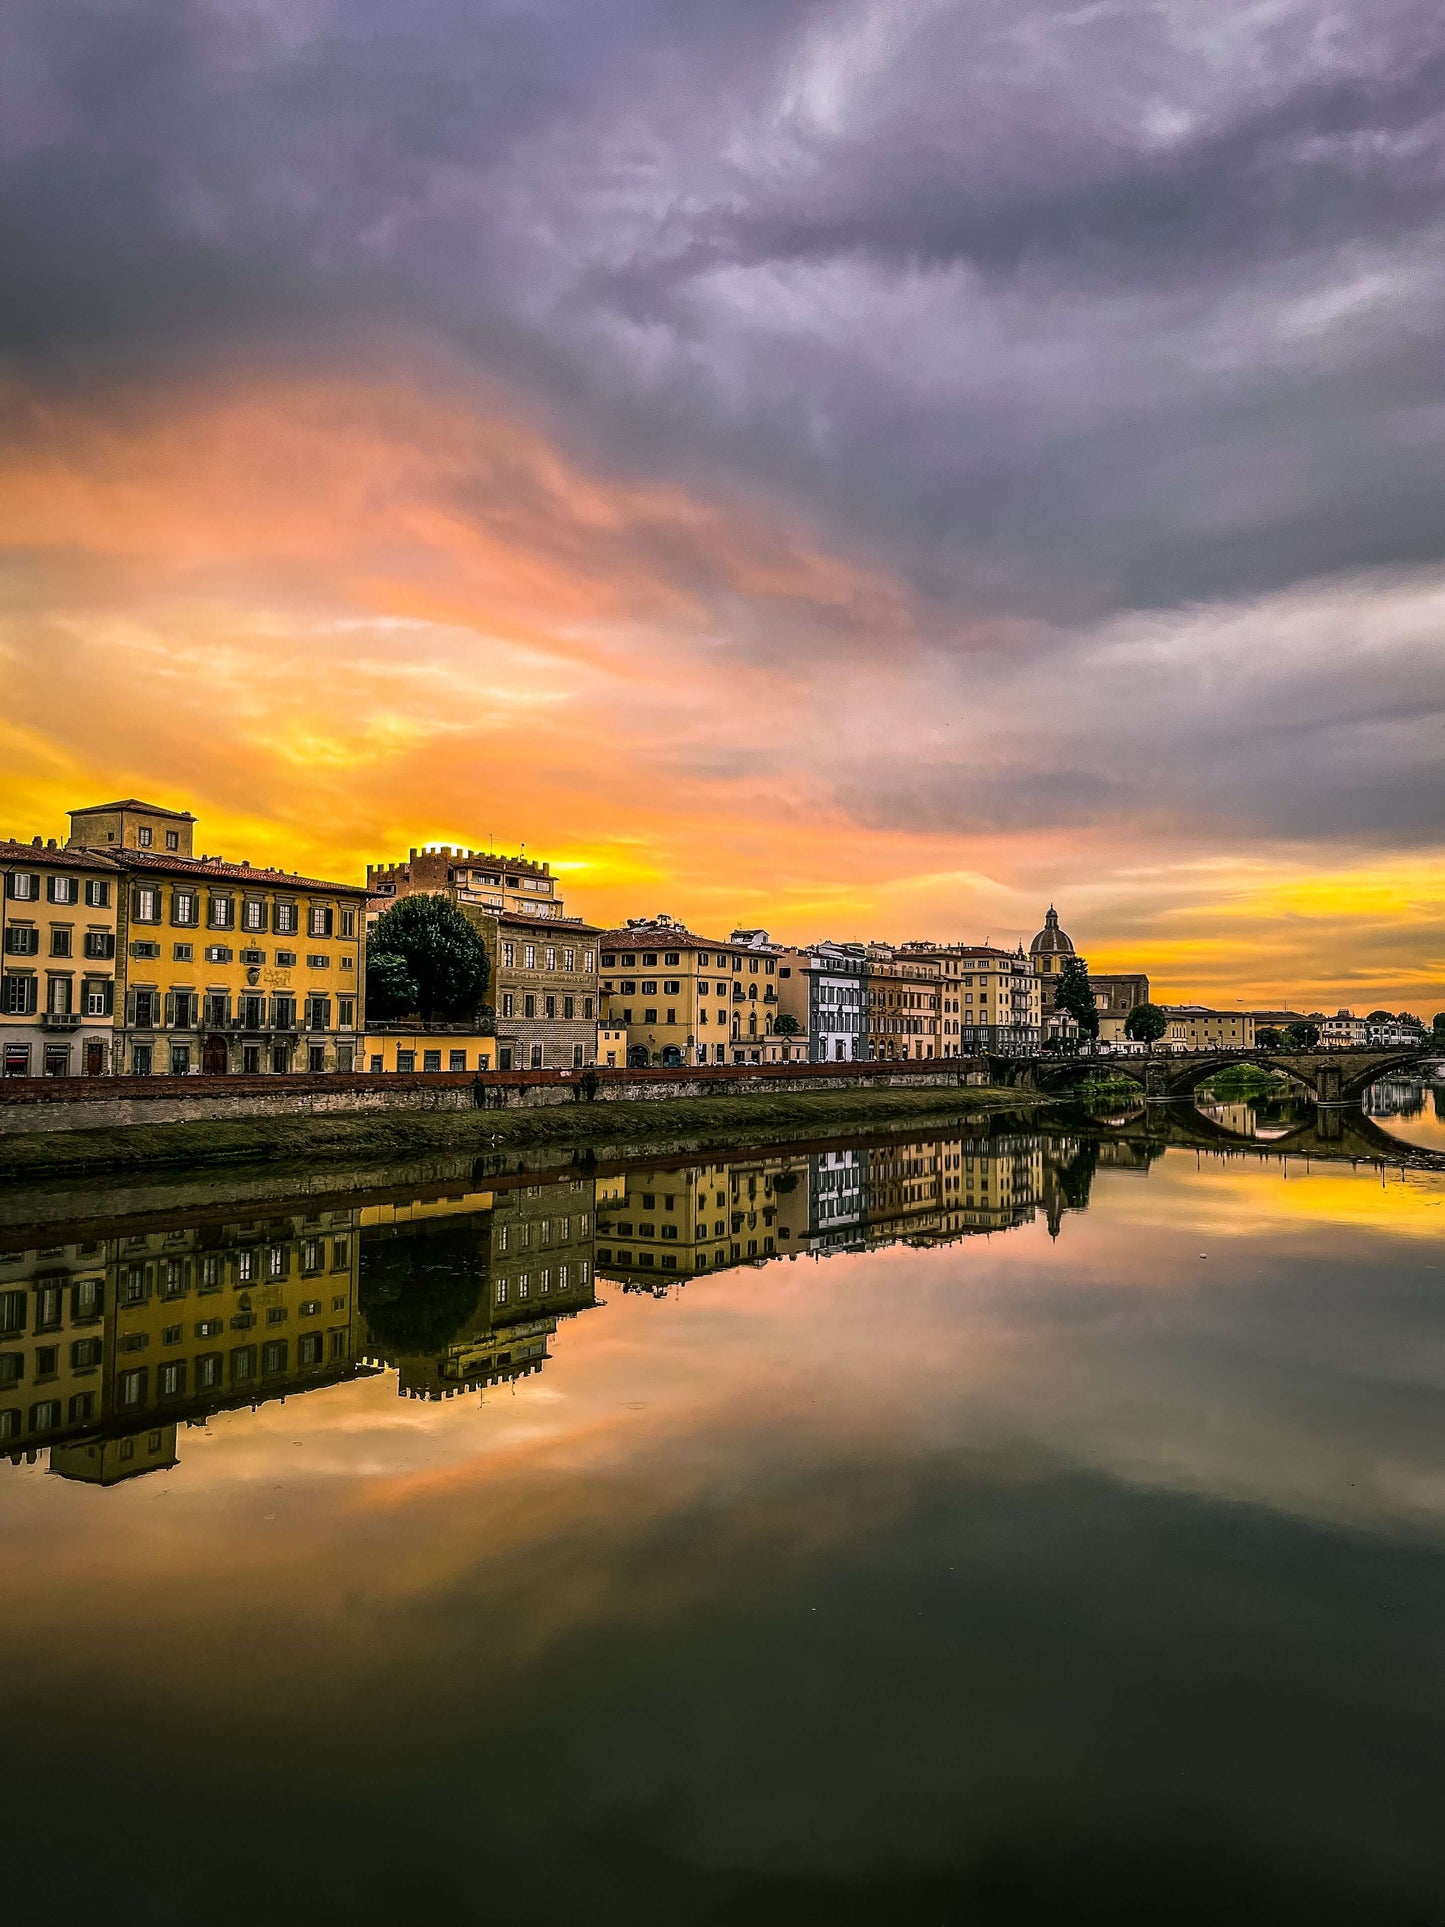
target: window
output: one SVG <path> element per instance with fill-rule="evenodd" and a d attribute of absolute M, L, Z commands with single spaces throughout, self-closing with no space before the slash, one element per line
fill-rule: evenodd
<path fill-rule="evenodd" d="M 92 878 L 85 883 L 85 903 L 91 907 L 108 907 L 110 902 L 110 885 L 108 881 Z"/>
<path fill-rule="evenodd" d="M 199 920 L 199 898 L 193 890 L 185 889 L 177 889 L 172 892 L 172 923 L 181 926 L 195 926 Z"/>
<path fill-rule="evenodd" d="M 51 903 L 72 904 L 77 902 L 79 893 L 76 878 L 52 875 L 48 879 L 47 895 Z"/>
<path fill-rule="evenodd" d="M 158 1391 L 160 1396 L 164 1398 L 178 1397 L 184 1394 L 186 1381 L 186 1368 L 184 1360 L 171 1360 L 161 1365 L 158 1371 Z"/>
<path fill-rule="evenodd" d="M 573 1046 L 573 1068 L 581 1068 L 584 1066 L 584 1046 L 580 1043 Z"/>
<path fill-rule="evenodd" d="M 14 900 L 33 901 L 38 899 L 40 880 L 38 873 L 12 872 L 7 874 L 6 894 Z"/>
<path fill-rule="evenodd" d="M 148 1373 L 146 1368 L 140 1367 L 121 1373 L 118 1381 L 121 1407 L 137 1407 L 145 1402 Z"/>
<path fill-rule="evenodd" d="M 21 925 L 11 924 L 5 933 L 5 948 L 8 953 L 14 955 L 29 955 L 38 954 L 40 942 L 38 926 L 30 925 Z"/>
<path fill-rule="evenodd" d="M 313 904 L 310 909 L 308 928 L 309 934 L 314 937 L 330 937 L 333 933 L 335 912 L 333 908 L 327 905 Z"/>
<path fill-rule="evenodd" d="M 132 910 L 133 921 L 147 923 L 160 922 L 160 891 L 152 886 L 138 886 L 134 892 Z"/>
<path fill-rule="evenodd" d="M 298 924 L 297 905 L 292 901 L 276 901 L 273 911 L 273 929 L 277 934 L 288 935 L 297 933 Z"/>
<path fill-rule="evenodd" d="M 326 970 L 330 968 L 331 960 L 329 955 L 325 953 L 309 953 L 307 957 L 307 967 L 313 970 Z"/>
<path fill-rule="evenodd" d="M 397 1052 L 397 1073 L 412 1073 L 415 1069 L 415 1050 L 407 1050 L 399 1048 Z"/>
<path fill-rule="evenodd" d="M 314 994 L 307 997 L 306 1004 L 306 1027 L 311 1030 L 323 1030 L 329 1027 L 330 1017 L 330 1000 L 327 996 Z"/>
<path fill-rule="evenodd" d="M 24 1333 L 27 1328 L 28 1301 L 26 1292 L 22 1290 L 0 1291 L 0 1334 L 9 1335 Z"/>
<path fill-rule="evenodd" d="M 467 1067 L 466 1060 L 466 1050 L 450 1050 L 449 1055 L 449 1070 L 454 1072 L 465 1071 Z"/>
<path fill-rule="evenodd" d="M 165 831 L 165 845 L 167 850 L 176 852 L 179 848 L 179 831 Z"/>
<path fill-rule="evenodd" d="M 427 1072 L 441 1072 L 441 1050 L 426 1050 L 423 1054 L 423 1070 Z"/>
<path fill-rule="evenodd" d="M 262 1347 L 262 1376 L 273 1376 L 284 1372 L 287 1368 L 289 1348 L 288 1341 L 284 1339 L 276 1339 L 265 1343 Z"/>
<path fill-rule="evenodd" d="M 515 963 L 515 944 L 511 941 L 505 941 L 502 945 L 502 962 L 505 967 L 513 967 Z"/>
<path fill-rule="evenodd" d="M 150 826 L 140 826 L 137 830 L 137 846 L 144 848 L 151 848 L 153 841 L 153 832 Z"/>
<path fill-rule="evenodd" d="M 244 900 L 242 910 L 242 927 L 248 932 L 264 932 L 266 928 L 266 905 L 264 899 L 248 898 Z"/>
<path fill-rule="evenodd" d="M 583 999 L 583 1015 L 585 1019 L 591 1019 L 593 1016 L 593 998 L 589 996 Z"/>
<path fill-rule="evenodd" d="M 206 946 L 205 957 L 208 962 L 223 964 L 231 962 L 233 953 L 229 947 L 218 945 Z M 216 1021 L 224 1021 L 223 1018 Z"/>
<path fill-rule="evenodd" d="M 514 995 L 510 991 L 502 994 L 501 1003 L 501 1014 L 504 1019 L 510 1019 L 514 1017 Z"/>
<path fill-rule="evenodd" d="M 544 1046 L 539 1043 L 533 1043 L 530 1048 L 530 1068 L 537 1069 L 544 1067 Z"/>
<path fill-rule="evenodd" d="M 342 937 L 354 937 L 356 929 L 356 912 L 352 909 L 343 909 L 340 914 L 340 928 Z"/>
<path fill-rule="evenodd" d="M 211 895 L 209 902 L 209 923 L 212 928 L 233 928 L 235 920 L 235 903 L 232 897 L 224 895 Z"/>
<path fill-rule="evenodd" d="M 302 1335 L 298 1341 L 298 1364 L 303 1367 L 319 1367 L 324 1361 L 324 1343 L 322 1333 L 316 1332 Z"/>
<path fill-rule="evenodd" d="M 527 943 L 524 947 L 524 967 L 530 969 L 535 968 L 536 952 L 535 946 Z"/>

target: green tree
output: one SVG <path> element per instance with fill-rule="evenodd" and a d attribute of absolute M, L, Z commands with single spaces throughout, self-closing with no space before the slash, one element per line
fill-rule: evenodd
<path fill-rule="evenodd" d="M 444 1349 L 484 1303 L 485 1267 L 479 1253 L 475 1231 L 463 1220 L 452 1224 L 423 1225 L 362 1242 L 358 1298 L 373 1349 L 388 1358 L 434 1354 Z"/>
<path fill-rule="evenodd" d="M 1163 1010 L 1151 1002 L 1144 1002 L 1132 1008 L 1125 1019 L 1125 1034 L 1127 1038 L 1151 1045 L 1165 1035 L 1168 1025 L 1168 1020 Z"/>
<path fill-rule="evenodd" d="M 368 983 L 367 1013 L 370 1018 L 418 1014 L 424 1022 L 475 1020 L 484 1000 L 489 972 L 487 952 L 479 935 L 450 898 L 441 893 L 412 895 L 398 900 L 381 917 L 368 936 L 367 955 Z M 409 994 L 414 1000 L 399 1008 L 396 1000 Z"/>
<path fill-rule="evenodd" d="M 1432 1022 L 1432 1034 L 1435 1041 L 1445 1041 L 1445 1011 L 1435 1013 Z"/>
<path fill-rule="evenodd" d="M 774 1022 L 774 1031 L 776 1035 L 787 1038 L 794 1038 L 801 1034 L 802 1027 L 798 1019 L 786 1013 L 779 1016 Z"/>
<path fill-rule="evenodd" d="M 1099 1016 L 1088 978 L 1087 961 L 1075 954 L 1064 958 L 1055 989 L 1055 1008 L 1068 1014 L 1074 1018 L 1082 1034 L 1092 1041 L 1097 1038 L 1099 1030 Z"/>
<path fill-rule="evenodd" d="M 1257 1047 L 1268 1050 L 1276 1050 L 1280 1048 L 1283 1042 L 1282 1032 L 1276 1027 L 1270 1025 L 1257 1029 L 1256 1036 Z"/>
<path fill-rule="evenodd" d="M 368 939 L 366 991 L 366 1015 L 373 1019 L 403 1016 L 419 1009 L 419 990 L 406 959 L 397 952 L 375 952 Z"/>
<path fill-rule="evenodd" d="M 1378 1009 L 1369 1013 L 1366 1019 L 1367 1023 L 1372 1025 L 1389 1023 L 1393 1021 L 1394 1014 L 1386 1010 Z"/>
<path fill-rule="evenodd" d="M 1286 1047 L 1295 1050 L 1310 1050 L 1318 1045 L 1321 1033 L 1318 1025 L 1312 1022 L 1301 1022 L 1288 1025 L 1283 1036 Z"/>

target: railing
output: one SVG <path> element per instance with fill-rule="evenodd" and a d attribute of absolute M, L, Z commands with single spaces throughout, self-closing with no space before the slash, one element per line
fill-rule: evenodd
<path fill-rule="evenodd" d="M 42 1029 L 55 1030 L 70 1030 L 78 1028 L 83 1020 L 81 1012 L 43 1011 L 40 1017 L 40 1025 Z"/>

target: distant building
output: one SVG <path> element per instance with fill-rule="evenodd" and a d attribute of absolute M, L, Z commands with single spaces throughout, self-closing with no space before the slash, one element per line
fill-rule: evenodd
<path fill-rule="evenodd" d="M 989 945 L 938 944 L 915 940 L 905 943 L 896 954 L 900 957 L 927 960 L 935 966 L 940 986 L 936 1054 L 944 1058 L 987 1052 L 1000 1055 L 1026 1054 L 1038 1050 L 1042 1033 L 1043 984 L 1020 947 L 1013 952 Z"/>
<path fill-rule="evenodd" d="M 371 1073 L 394 1073 L 487 1071 L 497 1068 L 497 1040 L 494 1035 L 480 1033 L 465 1023 L 424 1025 L 399 1022 L 369 1024 L 361 1045 L 360 1068 Z"/>
<path fill-rule="evenodd" d="M 1256 1040 L 1255 1019 L 1250 1013 L 1218 1011 L 1201 1005 L 1161 1006 L 1167 1021 L 1167 1030 L 1155 1048 L 1180 1052 L 1208 1050 L 1254 1049 Z"/>
<path fill-rule="evenodd" d="M 1077 954 L 1070 936 L 1062 930 L 1056 909 L 1050 904 L 1043 927 L 1029 945 L 1030 960 L 1041 981 L 1043 1036 L 1055 1042 L 1077 1040 L 1079 1027 L 1073 1016 L 1056 1008 L 1055 999 L 1057 983 L 1067 959 Z M 1090 975 L 1088 980 L 1099 1019 L 1098 1042 L 1115 1045 L 1125 1042 L 1127 1017 L 1134 1008 L 1150 1001 L 1149 978 L 1142 972 Z"/>
<path fill-rule="evenodd" d="M 867 1053 L 868 957 L 862 943 L 837 943 L 826 939 L 807 947 L 801 978 L 808 1013 L 807 1026 L 810 1062 L 853 1062 L 862 1060 Z M 789 980 L 785 976 L 780 987 L 785 1011 L 796 1009 L 789 999 Z M 794 983 L 799 977 L 798 967 L 790 964 L 783 967 L 794 971 Z"/>
<path fill-rule="evenodd" d="M 1349 1010 L 1339 1010 L 1334 1016 L 1324 1019 L 1320 1026 L 1322 1045 L 1328 1048 L 1356 1048 L 1365 1046 L 1369 1040 L 1369 1025 L 1364 1017 L 1355 1017 Z"/>
<path fill-rule="evenodd" d="M 867 946 L 867 1058 L 877 1061 L 915 1061 L 935 1057 L 937 1053 L 942 1002 L 939 964 L 929 955 L 910 955 L 891 946 L 875 943 Z"/>

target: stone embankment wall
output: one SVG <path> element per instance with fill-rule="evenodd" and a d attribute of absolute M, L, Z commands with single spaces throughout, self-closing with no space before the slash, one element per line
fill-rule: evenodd
<path fill-rule="evenodd" d="M 581 1085 L 586 1073 L 569 1070 L 474 1073 L 263 1075 L 0 1080 L 0 1136 L 240 1119 L 421 1111 L 531 1108 L 587 1102 Z M 952 1089 L 989 1083 L 987 1058 L 963 1058 L 903 1064 L 722 1066 L 690 1069 L 604 1069 L 596 1072 L 595 1103 L 861 1089 Z"/>

